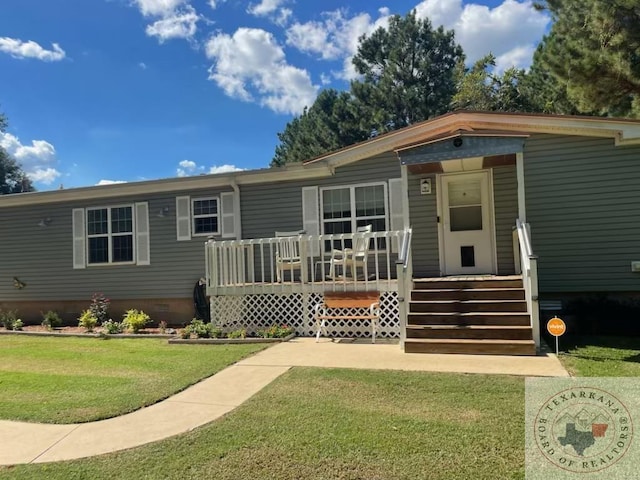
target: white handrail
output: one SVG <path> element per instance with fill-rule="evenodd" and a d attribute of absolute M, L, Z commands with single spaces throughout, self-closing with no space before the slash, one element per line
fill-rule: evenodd
<path fill-rule="evenodd" d="M 523 279 L 523 283 L 527 305 L 527 310 L 530 316 L 533 338 L 535 342 L 536 349 L 540 349 L 540 330 L 539 319 L 538 296 L 538 285 L 537 262 L 538 258 L 533 252 L 530 236 L 530 226 L 517 218 L 516 225 L 520 257 L 520 266 Z"/>
<path fill-rule="evenodd" d="M 408 298 L 411 294 L 413 278 L 412 270 L 411 247 L 412 228 L 407 228 L 403 233 L 402 241 L 399 256 L 396 262 L 396 273 L 398 281 L 398 297 L 399 315 L 400 337 L 400 346 L 403 352 L 406 338 L 406 330 L 408 311 Z"/>

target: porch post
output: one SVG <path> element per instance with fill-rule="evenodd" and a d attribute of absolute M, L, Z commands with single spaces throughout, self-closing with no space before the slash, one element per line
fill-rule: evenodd
<path fill-rule="evenodd" d="M 408 169 L 406 165 L 401 165 L 401 181 L 404 193 L 402 197 L 402 205 L 404 221 L 404 228 L 406 229 L 410 227 L 409 202 L 408 174 Z"/>
<path fill-rule="evenodd" d="M 522 223 L 526 223 L 525 189 L 524 161 L 524 155 L 522 151 L 516 153 L 516 160 L 517 182 L 518 206 L 518 217 Z"/>

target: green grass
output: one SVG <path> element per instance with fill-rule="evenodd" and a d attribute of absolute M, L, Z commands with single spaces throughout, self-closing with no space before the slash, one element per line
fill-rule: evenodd
<path fill-rule="evenodd" d="M 560 354 L 560 360 L 570 373 L 575 376 L 615 376 L 636 377 L 640 376 L 640 337 L 613 337 L 569 336 L 560 338 L 561 348 L 566 351 Z"/>
<path fill-rule="evenodd" d="M 499 376 L 298 368 L 288 372 L 229 415 L 187 434 L 130 450 L 88 459 L 41 465 L 23 465 L 0 469 L 0 479 L 231 479 L 368 479 L 466 479 L 524 479 L 524 382 L 522 378 Z"/>
<path fill-rule="evenodd" d="M 146 339 L 98 339 L 3 336 L 0 340 L 0 419 L 55 423 L 84 422 L 116 416 L 156 402 L 218 371 L 255 351 L 262 349 L 265 345 L 168 345 L 166 340 Z"/>

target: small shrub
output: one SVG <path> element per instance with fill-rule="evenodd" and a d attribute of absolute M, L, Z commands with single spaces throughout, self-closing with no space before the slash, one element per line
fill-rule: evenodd
<path fill-rule="evenodd" d="M 166 333 L 167 329 L 167 322 L 163 320 L 164 321 L 160 321 L 159 325 L 159 329 L 162 334 Z"/>
<path fill-rule="evenodd" d="M 141 310 L 139 311 L 136 309 L 129 309 L 124 315 L 122 324 L 125 329 L 134 333 L 138 333 L 146 324 L 150 322 L 150 317 L 146 313 Z"/>
<path fill-rule="evenodd" d="M 183 339 L 189 339 L 191 336 L 191 330 L 190 326 L 186 326 L 186 327 L 182 329 L 180 333 L 180 337 Z"/>
<path fill-rule="evenodd" d="M 94 316 L 100 325 L 109 320 L 108 313 L 109 306 L 111 301 L 101 293 L 94 293 L 91 299 L 89 310 Z"/>
<path fill-rule="evenodd" d="M 53 330 L 54 328 L 58 327 L 62 324 L 62 320 L 58 314 L 54 310 L 50 310 L 42 314 L 43 320 L 41 325 L 49 330 Z"/>
<path fill-rule="evenodd" d="M 273 325 L 266 329 L 259 331 L 257 334 L 263 338 L 283 338 L 288 336 L 294 333 L 294 328 L 284 325 Z"/>
<path fill-rule="evenodd" d="M 214 324 L 208 324 L 210 329 L 210 334 L 211 338 L 222 338 L 224 337 L 224 333 L 222 329 L 212 325 Z"/>
<path fill-rule="evenodd" d="M 98 322 L 98 320 L 94 313 L 89 309 L 83 311 L 80 317 L 78 318 L 79 322 L 79 326 L 84 328 L 88 332 L 92 332 L 96 326 Z"/>
<path fill-rule="evenodd" d="M 198 338 L 211 338 L 211 331 L 210 324 L 205 324 L 201 319 L 194 318 L 191 322 L 187 328 L 189 329 L 190 333 L 192 333 Z"/>
<path fill-rule="evenodd" d="M 23 328 L 23 323 L 21 319 L 16 319 L 13 325 L 12 329 L 15 331 L 21 331 Z"/>
<path fill-rule="evenodd" d="M 105 332 L 109 334 L 118 334 L 123 332 L 123 327 L 122 323 L 113 321 L 114 320 L 110 319 L 102 323 L 102 326 Z"/>
<path fill-rule="evenodd" d="M 4 327 L 5 329 L 10 330 L 14 330 L 14 326 L 17 320 L 18 320 L 17 315 L 17 310 L 12 310 L 6 311 L 0 310 L 0 325 Z"/>
<path fill-rule="evenodd" d="M 247 335 L 246 329 L 242 328 L 242 329 L 235 330 L 228 333 L 227 337 L 230 339 L 245 339 Z"/>

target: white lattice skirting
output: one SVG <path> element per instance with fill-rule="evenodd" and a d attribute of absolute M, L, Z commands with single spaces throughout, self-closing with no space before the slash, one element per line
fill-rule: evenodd
<path fill-rule="evenodd" d="M 298 336 L 311 336 L 315 334 L 315 325 L 313 317 L 313 307 L 322 301 L 322 294 L 314 293 L 271 294 L 235 295 L 215 296 L 211 298 L 211 316 L 213 323 L 227 330 L 246 329 L 248 334 L 252 334 L 262 329 L 275 325 L 286 325 L 294 327 Z M 398 297 L 396 292 L 382 292 L 380 304 L 381 315 L 377 336 L 385 338 L 398 338 L 400 333 L 399 323 Z M 369 337 L 371 333 L 369 321 L 348 320 L 332 321 L 327 326 L 328 334 L 333 337 Z M 368 313 L 368 310 L 351 309 L 350 315 L 362 315 Z"/>

